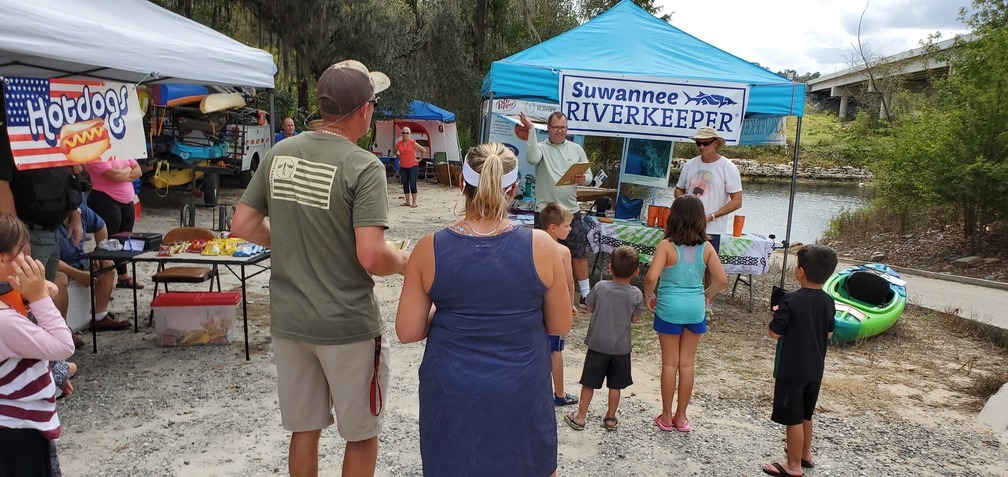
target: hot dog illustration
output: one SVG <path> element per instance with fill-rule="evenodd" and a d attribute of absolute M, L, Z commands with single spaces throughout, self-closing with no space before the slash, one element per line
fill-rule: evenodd
<path fill-rule="evenodd" d="M 85 163 L 100 159 L 101 155 L 110 148 L 110 142 L 108 130 L 105 121 L 99 117 L 94 119 L 65 125 L 61 128 L 59 146 L 61 152 L 73 163 Z"/>

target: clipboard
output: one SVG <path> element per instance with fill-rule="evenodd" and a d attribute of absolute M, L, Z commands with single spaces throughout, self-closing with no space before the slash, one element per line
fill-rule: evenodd
<path fill-rule="evenodd" d="M 584 174 L 591 166 L 591 162 L 580 162 L 576 163 L 573 163 L 560 179 L 557 181 L 556 186 L 562 186 L 577 185 L 574 181 L 575 176 Z"/>

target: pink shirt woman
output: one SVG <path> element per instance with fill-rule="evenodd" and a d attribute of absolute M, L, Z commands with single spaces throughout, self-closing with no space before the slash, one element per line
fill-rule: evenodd
<path fill-rule="evenodd" d="M 88 206 L 103 219 L 110 235 L 122 232 L 132 232 L 135 218 L 133 181 L 141 175 L 140 167 L 134 159 L 112 159 L 114 160 L 86 163 L 85 167 L 91 178 L 93 189 L 87 200 Z M 143 284 L 138 284 L 128 275 L 125 263 L 116 267 L 118 274 L 117 288 L 143 288 Z"/>

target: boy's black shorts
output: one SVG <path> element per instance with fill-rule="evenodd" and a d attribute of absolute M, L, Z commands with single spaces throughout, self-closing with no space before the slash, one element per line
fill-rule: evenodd
<path fill-rule="evenodd" d="M 817 402 L 821 381 L 808 382 L 804 381 L 789 381 L 775 380 L 773 407 L 771 421 L 785 425 L 799 425 L 804 420 L 811 420 Z"/>
<path fill-rule="evenodd" d="M 604 378 L 608 389 L 624 389 L 633 383 L 631 373 L 631 363 L 630 354 L 620 355 L 611 355 L 587 349 L 580 385 L 595 389 L 601 389 Z"/>

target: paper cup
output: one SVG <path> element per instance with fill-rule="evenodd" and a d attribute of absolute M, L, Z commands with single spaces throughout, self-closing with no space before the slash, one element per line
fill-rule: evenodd
<path fill-rule="evenodd" d="M 647 226 L 654 227 L 658 222 L 660 213 L 659 212 L 660 207 L 653 205 L 649 205 L 647 211 Z"/>
<path fill-rule="evenodd" d="M 663 229 L 667 228 L 667 225 L 671 209 L 668 207 L 661 207 L 659 211 L 659 220 L 657 226 Z"/>
<path fill-rule="evenodd" d="M 742 235 L 743 225 L 744 227 L 745 216 L 741 215 L 735 215 L 733 223 L 733 237 L 739 237 Z"/>

